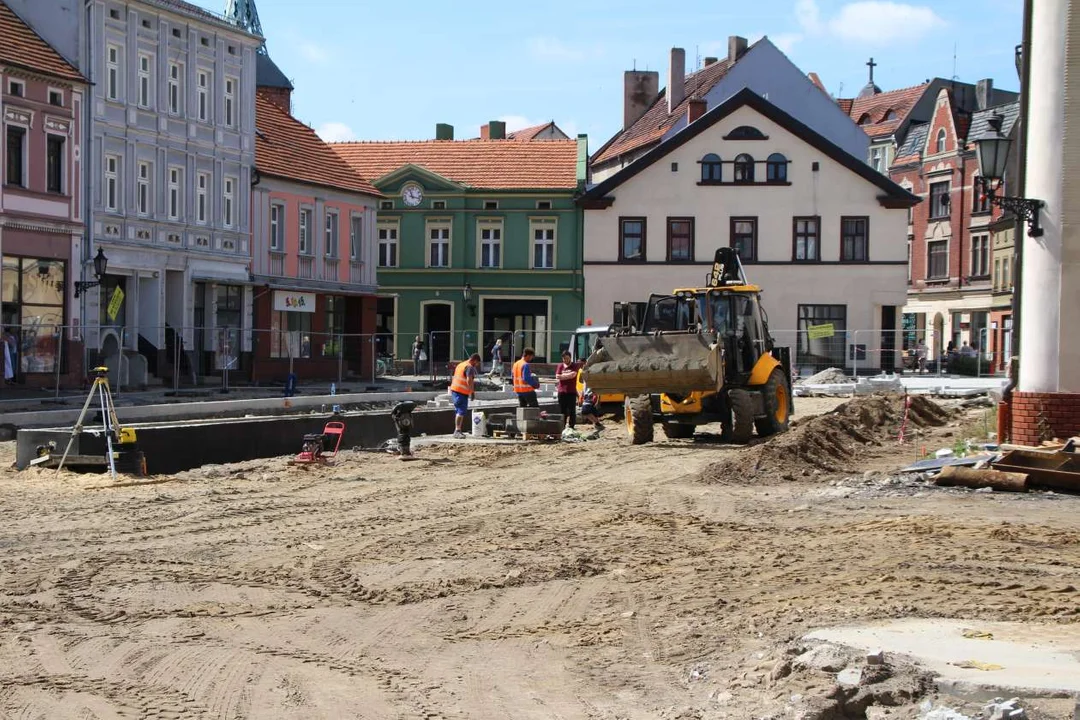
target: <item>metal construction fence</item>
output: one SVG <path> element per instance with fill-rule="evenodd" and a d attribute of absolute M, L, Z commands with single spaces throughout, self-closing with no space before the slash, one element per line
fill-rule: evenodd
<path fill-rule="evenodd" d="M 569 347 L 576 329 L 536 331 L 431 331 L 421 334 L 317 332 L 302 328 L 171 327 L 75 326 L 38 324 L 4 326 L 1 363 L 6 381 L 17 381 L 25 375 L 51 376 L 58 392 L 74 353 L 84 353 L 85 362 L 109 365 L 115 389 L 144 384 L 147 377 L 165 379 L 174 389 L 202 383 L 212 375 L 227 389 L 231 382 L 251 380 L 253 362 L 263 366 L 259 376 L 272 381 L 285 381 L 287 376 L 342 382 L 357 378 L 372 379 L 408 376 L 436 380 L 448 377 L 456 363 L 476 352 L 482 356 L 484 372 L 503 375 L 525 347 L 534 347 L 539 363 L 557 363 L 562 350 Z M 833 327 L 770 331 L 777 345 L 791 347 L 794 375 L 804 377 L 834 366 L 851 375 L 891 372 L 942 375 L 994 376 L 1003 374 L 1008 354 L 999 350 L 965 346 L 956 348 L 930 331 L 841 330 Z M 501 338 L 501 362 L 495 362 L 494 345 Z"/>

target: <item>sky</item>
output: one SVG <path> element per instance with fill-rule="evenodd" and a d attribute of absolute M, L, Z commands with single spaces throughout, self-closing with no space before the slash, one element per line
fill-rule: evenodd
<path fill-rule="evenodd" d="M 685 48 L 688 73 L 700 66 L 700 58 L 726 55 L 729 34 L 756 39 L 766 34 L 804 72 L 816 71 L 831 94 L 852 98 L 867 81 L 867 59 L 875 59 L 875 82 L 885 90 L 911 86 L 935 76 L 971 82 L 992 77 L 997 88 L 1018 90 L 1013 50 L 1022 38 L 1022 0 L 944 0 L 905 2 L 886 0 L 679 0 L 669 3 L 646 0 L 546 0 L 542 2 L 451 0 L 255 0 L 270 55 L 294 84 L 294 113 L 327 140 L 418 140 L 434 138 L 436 122 L 452 124 L 458 139 L 478 137 L 480 124 L 504 119 L 509 130 L 553 120 L 568 134 L 586 133 L 593 152 L 621 128 L 623 71 L 636 68 L 660 71 L 660 88 L 666 87 L 670 48 Z M 226 0 L 193 0 L 205 8 L 221 13 Z"/>

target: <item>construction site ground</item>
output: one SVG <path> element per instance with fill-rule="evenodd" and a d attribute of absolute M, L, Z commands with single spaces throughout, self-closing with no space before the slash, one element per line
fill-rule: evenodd
<path fill-rule="evenodd" d="M 940 695 L 922 669 L 886 652 L 884 665 L 865 668 L 854 687 L 836 675 L 852 659 L 824 661 L 804 635 L 823 628 L 899 618 L 956 619 L 978 636 L 982 623 L 1014 622 L 1045 635 L 1080 620 L 1080 497 L 1050 493 L 1007 494 L 938 487 L 894 472 L 926 449 L 950 447 L 988 422 L 986 409 L 946 412 L 922 401 L 908 417 L 906 445 L 895 442 L 903 419 L 902 400 L 870 397 L 823 416 L 846 399 L 797 399 L 797 426 L 787 434 L 745 449 L 724 445 L 711 436 L 630 446 L 618 421 L 591 442 L 484 445 L 465 441 L 420 446 L 413 463 L 380 453 L 344 451 L 333 467 L 287 465 L 296 448 L 282 448 L 282 458 L 200 468 L 169 478 L 113 485 L 107 476 L 0 470 L 0 718 L 537 718 L 643 719 L 924 717 L 932 706 L 974 713 L 983 701 Z M 1072 719 L 1072 698 L 1023 698 L 1028 719 Z M 4 468 L 13 460 L 14 443 L 0 444 Z M 1006 686 L 1009 668 L 985 664 Z"/>

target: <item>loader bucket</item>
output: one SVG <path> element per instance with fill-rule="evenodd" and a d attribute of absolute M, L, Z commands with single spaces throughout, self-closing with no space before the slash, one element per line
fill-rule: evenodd
<path fill-rule="evenodd" d="M 672 333 L 658 334 L 613 335 L 600 339 L 601 346 L 590 356 L 583 369 L 583 378 L 591 390 L 599 393 L 616 392 L 631 396 L 658 393 L 684 394 L 694 391 L 715 391 L 721 389 L 723 378 L 721 349 L 703 334 Z"/>

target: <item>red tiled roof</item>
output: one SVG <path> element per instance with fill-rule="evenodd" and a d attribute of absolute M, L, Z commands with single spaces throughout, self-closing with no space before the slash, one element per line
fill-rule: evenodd
<path fill-rule="evenodd" d="M 330 147 L 362 176 L 377 179 L 408 164 L 417 165 L 455 182 L 476 188 L 507 190 L 511 189 L 576 188 L 577 140 L 548 140 L 540 142 L 522 142 L 518 140 L 490 140 L 474 139 L 457 141 L 446 140 L 332 143 Z"/>
<path fill-rule="evenodd" d="M 684 98 L 670 114 L 667 105 L 667 89 L 661 92 L 648 110 L 628 128 L 621 131 L 592 157 L 592 163 L 604 163 L 628 152 L 637 150 L 660 140 L 668 129 L 685 114 L 689 99 L 694 96 L 703 97 L 719 82 L 734 64 L 730 59 L 722 59 L 686 76 L 684 83 Z"/>
<path fill-rule="evenodd" d="M 536 139 L 537 135 L 551 128 L 565 136 L 565 134 L 553 121 L 525 128 L 515 131 L 506 134 L 507 139 L 522 141 L 528 141 Z"/>
<path fill-rule="evenodd" d="M 846 114 L 851 115 L 851 109 L 855 99 L 847 99 L 841 98 L 836 100 L 842 111 Z"/>
<path fill-rule="evenodd" d="M 263 174 L 375 196 L 382 195 L 377 189 L 352 169 L 309 127 L 287 113 L 268 99 L 261 90 L 256 95 L 256 167 Z"/>
<path fill-rule="evenodd" d="M 808 75 L 809 80 L 824 93 L 828 94 L 828 92 L 824 86 L 820 78 L 816 72 L 809 72 Z"/>
<path fill-rule="evenodd" d="M 915 86 L 871 95 L 851 100 L 839 100 L 840 105 L 857 124 L 863 116 L 868 116 L 868 122 L 860 123 L 860 127 L 871 137 L 879 137 L 890 134 L 897 128 L 929 86 L 929 82 Z M 885 116 L 890 110 L 895 114 L 895 119 L 885 121 Z M 846 109 L 844 103 L 851 103 Z"/>
<path fill-rule="evenodd" d="M 4 2 L 0 0 L 0 64 L 18 67 L 74 82 L 85 82 L 85 78 L 44 40 L 18 17 Z"/>

